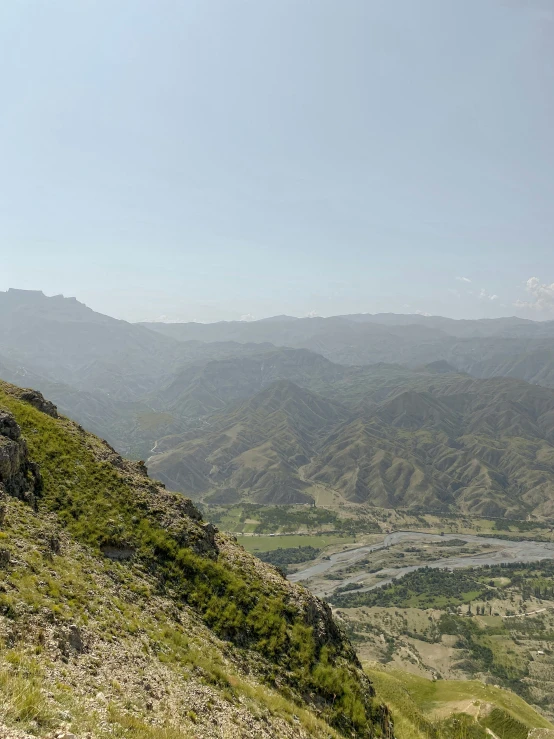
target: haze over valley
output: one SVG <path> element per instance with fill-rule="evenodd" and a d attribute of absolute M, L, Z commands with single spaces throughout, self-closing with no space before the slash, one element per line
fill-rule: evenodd
<path fill-rule="evenodd" d="M 21 0 L 0 6 L 0 739 L 554 739 L 554 60 L 552 0 L 417 0 L 262 0 L 116 0 Z"/>
<path fill-rule="evenodd" d="M 11 289 L 1 295 L 0 353 L 3 379 L 41 389 L 70 417 L 107 439 L 119 452 L 146 460 L 153 473 L 170 488 L 207 502 L 306 503 L 330 498 L 385 507 L 445 511 L 457 510 L 482 515 L 518 517 L 553 515 L 554 496 L 554 323 L 513 318 L 473 321 L 390 314 L 300 319 L 281 317 L 265 321 L 209 324 L 132 324 L 93 312 L 77 300 Z"/>

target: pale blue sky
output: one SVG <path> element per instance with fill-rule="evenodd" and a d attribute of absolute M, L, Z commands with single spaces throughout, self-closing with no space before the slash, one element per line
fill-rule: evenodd
<path fill-rule="evenodd" d="M 95 309 L 128 319 L 213 320 L 253 315 L 397 311 L 438 313 L 460 318 L 511 314 L 554 318 L 554 7 L 550 0 L 97 0 L 13 0 L 0 5 L 0 290 L 12 286 L 76 296 Z M 540 310 L 514 305 L 517 300 L 539 305 Z"/>

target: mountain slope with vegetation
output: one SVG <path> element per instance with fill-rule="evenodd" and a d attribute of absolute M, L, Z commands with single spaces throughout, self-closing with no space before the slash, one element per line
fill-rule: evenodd
<path fill-rule="evenodd" d="M 172 489 L 189 491 L 197 496 L 207 492 L 219 491 L 212 501 L 235 502 L 245 490 L 258 503 L 307 503 L 312 499 L 303 491 L 307 486 L 298 475 L 298 469 L 309 462 L 315 441 L 326 429 L 330 431 L 337 423 L 348 417 L 348 411 L 340 405 L 309 392 L 286 380 L 282 380 L 271 385 L 251 398 L 211 418 L 208 425 L 181 437 L 162 439 L 152 459 L 152 472 Z"/>
<path fill-rule="evenodd" d="M 455 321 L 447 318 L 410 315 L 359 315 L 300 319 L 284 316 L 253 322 L 222 322 L 214 324 L 132 324 L 97 313 L 75 299 L 58 296 L 48 297 L 37 291 L 11 290 L 0 293 L 0 378 L 16 384 L 32 385 L 52 398 L 64 413 L 109 441 L 119 452 L 137 459 L 148 457 L 158 440 L 197 428 L 209 415 L 224 411 L 232 403 L 247 399 L 277 380 L 286 380 L 357 410 L 383 400 L 396 383 L 411 383 L 410 375 L 437 362 L 448 362 L 453 370 L 481 378 L 505 376 L 554 387 L 554 322 L 531 322 L 515 318 L 475 321 Z"/>
<path fill-rule="evenodd" d="M 440 739 L 445 736 L 478 739 L 488 739 L 493 736 L 505 739 L 526 739 L 533 736 L 549 737 L 554 730 L 554 726 L 540 715 L 521 699 L 509 691 L 474 680 L 468 681 L 430 680 L 396 669 L 387 669 L 378 664 L 369 664 L 366 670 L 382 694 L 393 708 L 396 717 L 395 732 L 397 739 Z"/>
<path fill-rule="evenodd" d="M 245 497 L 257 503 L 306 502 L 313 485 L 333 490 L 346 501 L 388 507 L 467 512 L 472 514 L 521 518 L 530 514 L 550 517 L 554 510 L 554 391 L 507 378 L 480 380 L 451 371 L 446 364 L 436 364 L 417 372 L 380 370 L 374 375 L 367 369 L 321 385 L 322 392 L 341 400 L 340 404 L 285 381 L 272 385 L 243 403 L 233 405 L 208 417 L 204 425 L 189 432 L 160 440 L 149 462 L 156 475 L 171 487 L 218 503 L 233 502 Z M 278 397 L 280 406 L 272 405 Z"/>
<path fill-rule="evenodd" d="M 139 326 L 95 312 L 75 299 L 61 296 L 46 297 L 41 291 L 11 290 L 0 292 L 0 378 L 16 384 L 29 384 L 51 397 L 67 415 L 106 438 L 122 452 L 137 458 L 145 457 L 159 436 L 187 429 L 186 419 L 167 412 L 156 412 L 149 400 L 151 393 L 165 386 L 173 375 L 191 363 L 263 351 L 263 345 L 225 343 L 179 342 Z"/>
<path fill-rule="evenodd" d="M 261 503 L 309 502 L 312 494 L 359 502 L 385 506 L 467 511 L 482 515 L 547 516 L 552 514 L 554 469 L 551 432 L 552 391 L 509 378 L 478 379 L 459 373 L 519 375 L 548 385 L 551 371 L 552 324 L 510 319 L 487 321 L 454 321 L 438 317 L 367 315 L 309 319 L 282 317 L 250 323 L 135 325 L 99 314 L 73 299 L 15 290 L 0 294 L 0 376 L 18 384 L 32 384 L 47 392 L 62 410 L 136 460 L 152 456 L 151 465 L 170 487 L 224 504 L 245 497 Z M 262 402 L 272 384 L 284 380 L 311 394 L 276 413 Z M 341 405 L 341 412 L 307 429 L 302 416 L 324 401 Z M 407 362 L 413 369 L 395 364 L 362 364 L 379 359 Z M 250 400 L 260 393 L 260 406 L 254 413 Z M 269 341 L 293 345 L 297 348 L 273 348 Z M 345 362 L 339 365 L 322 355 Z"/>
<path fill-rule="evenodd" d="M 77 733 L 92 732 L 94 736 L 173 737 L 213 737 L 215 726 L 222 736 L 290 737 L 393 736 L 389 714 L 360 668 L 352 648 L 331 617 L 329 608 L 304 590 L 287 582 L 276 570 L 255 559 L 203 520 L 188 499 L 168 492 L 148 477 L 143 464 L 124 461 L 111 447 L 63 417 L 37 393 L 1 383 L 0 389 L 1 577 L 0 598 L 0 697 L 4 722 L 42 735 L 62 725 Z"/>

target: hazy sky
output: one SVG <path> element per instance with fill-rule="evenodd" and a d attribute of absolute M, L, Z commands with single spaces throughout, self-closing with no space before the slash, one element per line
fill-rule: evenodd
<path fill-rule="evenodd" d="M 381 311 L 438 313 L 459 318 L 516 314 L 554 319 L 554 3 L 550 0 L 96 0 L 12 0 L 0 4 L 0 290 L 11 286 L 76 296 L 95 309 L 128 319 L 212 320 L 283 313 L 299 315 Z"/>

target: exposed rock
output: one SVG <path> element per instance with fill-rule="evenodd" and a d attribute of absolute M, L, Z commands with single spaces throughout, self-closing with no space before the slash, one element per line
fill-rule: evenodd
<path fill-rule="evenodd" d="M 78 627 L 73 623 L 69 628 L 69 633 L 68 640 L 70 647 L 78 653 L 82 653 L 85 649 L 81 633 Z"/>
<path fill-rule="evenodd" d="M 195 521 L 202 521 L 202 516 L 191 500 L 182 496 L 176 499 L 175 506 L 181 515 L 186 516 L 190 518 Z"/>
<path fill-rule="evenodd" d="M 4 412 L 0 412 L 0 434 L 10 440 L 15 441 L 19 440 L 21 436 L 21 431 L 19 426 L 11 414 Z"/>
<path fill-rule="evenodd" d="M 101 547 L 102 553 L 109 559 L 116 561 L 122 561 L 131 559 L 135 553 L 135 549 L 130 546 L 116 546 L 106 545 Z"/>
<path fill-rule="evenodd" d="M 59 637 L 58 644 L 59 648 L 63 655 L 68 656 L 73 652 L 75 654 L 81 654 L 86 651 L 86 649 L 80 629 L 76 624 L 71 624 L 69 627 L 63 630 Z"/>
<path fill-rule="evenodd" d="M 36 495 L 42 489 L 42 482 L 38 466 L 28 459 L 27 445 L 21 434 L 20 428 L 11 414 L 4 412 L 0 412 L 0 484 L 2 488 L 0 492 L 0 507 L 3 511 L 1 496 L 3 492 L 20 499 L 32 505 L 35 505 Z M 0 520 L 4 514 L 0 513 Z"/>
<path fill-rule="evenodd" d="M 24 389 L 20 395 L 20 399 L 30 404 L 38 410 L 54 418 L 58 418 L 57 407 L 50 401 L 46 400 L 40 392 L 29 389 Z"/>
<path fill-rule="evenodd" d="M 39 391 L 27 388 L 20 388 L 6 383 L 2 383 L 4 391 L 6 390 L 17 399 L 28 403 L 41 412 L 55 418 L 59 418 L 56 405 L 50 401 L 45 399 Z"/>
<path fill-rule="evenodd" d="M 8 564 L 9 566 L 11 554 L 10 556 L 10 551 L 4 548 L 0 548 L 0 568 L 5 568 Z"/>
<path fill-rule="evenodd" d="M 53 554 L 61 554 L 61 540 L 59 536 L 55 534 L 51 534 L 48 539 L 48 546 L 50 550 Z"/>
<path fill-rule="evenodd" d="M 212 524 L 208 522 L 209 523 L 204 523 L 202 527 L 206 535 L 206 539 L 211 547 L 215 546 L 215 535 L 220 530 Z"/>
<path fill-rule="evenodd" d="M 0 484 L 0 527 L 4 523 L 6 512 L 6 494 L 5 487 L 1 481 Z"/>

